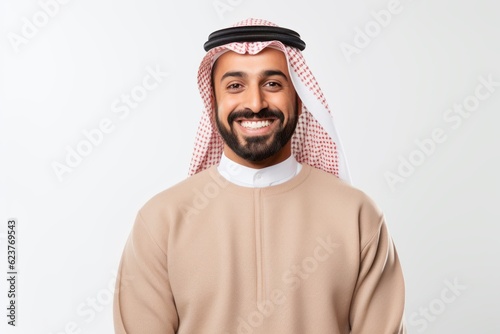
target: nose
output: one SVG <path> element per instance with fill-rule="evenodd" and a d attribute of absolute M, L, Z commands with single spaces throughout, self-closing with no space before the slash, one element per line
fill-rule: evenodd
<path fill-rule="evenodd" d="M 268 104 L 266 100 L 265 94 L 261 90 L 260 85 L 252 85 L 247 88 L 245 96 L 244 108 L 250 110 L 254 113 L 258 113 L 263 109 L 268 108 Z"/>

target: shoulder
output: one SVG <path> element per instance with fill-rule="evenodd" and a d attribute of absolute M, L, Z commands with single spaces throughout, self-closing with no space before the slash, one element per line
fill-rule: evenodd
<path fill-rule="evenodd" d="M 306 166 L 311 169 L 309 177 L 307 182 L 309 187 L 313 188 L 318 195 L 327 197 L 331 199 L 332 197 L 337 201 L 346 205 L 352 205 L 360 208 L 369 208 L 374 211 L 377 211 L 380 215 L 380 210 L 372 198 L 365 192 L 361 189 L 348 183 L 334 175 L 310 166 Z"/>
<path fill-rule="evenodd" d="M 339 213 L 345 218 L 345 222 L 355 220 L 360 238 L 361 245 L 365 245 L 372 237 L 378 233 L 385 223 L 384 214 L 372 197 L 362 190 L 346 182 L 331 174 L 315 168 L 311 166 L 310 181 L 311 192 L 317 192 L 319 196 L 314 196 L 323 206 L 327 206 Z"/>
<path fill-rule="evenodd" d="M 182 212 L 182 208 L 190 205 L 196 193 L 204 188 L 209 183 L 214 182 L 210 174 L 209 169 L 205 170 L 187 178 L 168 188 L 152 196 L 142 207 L 139 212 L 145 221 L 159 220 L 163 221 L 168 218 L 175 218 L 179 211 Z"/>
<path fill-rule="evenodd" d="M 346 221 L 355 221 L 361 235 L 366 236 L 372 235 L 378 231 L 384 222 L 384 214 L 372 197 L 362 190 L 346 182 L 331 174 L 312 167 L 309 178 L 308 192 L 312 194 L 317 194 L 316 196 L 312 196 L 319 207 L 326 207 L 341 216 Z"/>

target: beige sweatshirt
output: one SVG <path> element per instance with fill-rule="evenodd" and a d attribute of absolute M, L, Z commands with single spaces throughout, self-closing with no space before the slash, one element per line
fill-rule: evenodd
<path fill-rule="evenodd" d="M 285 183 L 265 188 L 247 188 L 228 182 L 212 167 L 185 180 L 153 197 L 140 210 L 122 256 L 114 301 L 114 317 L 116 333 L 141 334 L 258 334 L 332 334 L 343 333 L 383 334 L 403 333 L 404 285 L 401 267 L 381 212 L 365 194 L 331 175 L 304 164 L 298 175 Z"/>

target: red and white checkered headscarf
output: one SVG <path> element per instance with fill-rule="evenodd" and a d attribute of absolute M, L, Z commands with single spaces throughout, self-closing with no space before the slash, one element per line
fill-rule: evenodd
<path fill-rule="evenodd" d="M 302 102 L 302 112 L 299 118 L 296 129 L 292 138 L 292 153 L 298 162 L 307 164 L 333 174 L 350 183 L 350 178 L 347 163 L 341 145 L 328 105 L 316 80 L 306 63 L 301 52 L 296 48 L 287 46 L 278 41 L 268 41 L 264 42 L 235 42 L 213 48 L 207 52 L 200 65 L 198 73 L 198 87 L 204 103 L 204 111 L 197 131 L 194 150 L 190 166 L 189 175 L 195 174 L 211 166 L 219 164 L 223 149 L 223 141 L 211 117 L 214 110 L 214 104 L 211 83 L 211 71 L 214 62 L 221 54 L 230 50 L 240 54 L 256 54 L 268 47 L 273 47 L 282 51 L 287 59 L 290 76 L 296 91 Z M 238 26 L 261 25 L 274 26 L 278 25 L 261 19 L 254 19 L 250 18 L 233 25 Z"/>

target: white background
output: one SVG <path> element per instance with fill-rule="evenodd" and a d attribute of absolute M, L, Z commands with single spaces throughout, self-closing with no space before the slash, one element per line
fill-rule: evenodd
<path fill-rule="evenodd" d="M 374 19 L 371 13 L 388 8 L 389 0 L 335 1 L 194 0 L 190 1 L 126 0 L 120 1 L 74 0 L 58 5 L 58 11 L 44 23 L 41 5 L 50 1 L 2 0 L 0 10 L 0 131 L 1 167 L 0 246 L 2 277 L 6 276 L 6 227 L 8 218 L 18 218 L 18 327 L 6 326 L 7 280 L 0 279 L 1 333 L 113 333 L 111 295 L 121 253 L 137 211 L 148 198 L 186 177 L 195 133 L 202 107 L 196 84 L 196 71 L 204 53 L 202 46 L 209 33 L 249 17 L 263 18 L 298 31 L 307 43 L 305 56 L 331 106 L 349 162 L 354 185 L 369 194 L 385 213 L 404 268 L 407 291 L 406 314 L 410 333 L 500 333 L 500 279 L 498 235 L 500 186 L 499 120 L 500 86 L 458 125 L 442 119 L 448 109 L 473 97 L 480 77 L 500 83 L 500 5 L 495 0 L 459 1 L 402 0 L 388 25 L 372 33 L 371 43 L 348 58 L 341 51 L 342 42 L 355 46 L 356 28 L 364 30 Z M 65 164 L 68 147 L 75 149 L 85 138 L 83 131 L 95 129 L 103 119 L 109 119 L 114 127 L 71 172 L 64 173 L 60 181 L 53 168 L 54 161 Z M 120 119 L 111 106 L 139 85 L 148 74 L 147 67 L 170 73 L 127 116 Z M 447 140 L 436 145 L 402 181 L 391 187 L 386 179 L 387 172 L 397 173 L 401 158 L 420 157 L 416 140 L 425 141 L 436 128 L 441 128 Z M 12 35 L 22 36 L 23 27 L 37 16 L 39 28 L 20 44 L 12 43 Z M 457 284 L 461 287 L 453 293 L 446 284 Z"/>

